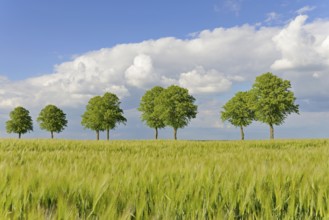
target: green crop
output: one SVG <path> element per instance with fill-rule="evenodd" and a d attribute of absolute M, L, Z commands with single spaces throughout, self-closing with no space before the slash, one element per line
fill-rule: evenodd
<path fill-rule="evenodd" d="M 49 140 L 6 140 L 0 140 L 0 219 L 324 219 L 329 218 L 329 140 L 320 140 L 230 141 L 91 141 Z"/>

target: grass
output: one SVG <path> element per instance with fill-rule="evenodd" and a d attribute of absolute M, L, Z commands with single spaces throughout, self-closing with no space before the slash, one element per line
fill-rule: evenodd
<path fill-rule="evenodd" d="M 238 141 L 109 141 L 29 140 L 13 140 L 5 139 L 0 141 L 0 219 L 318 219 L 329 218 L 329 140 L 308 140 Z"/>

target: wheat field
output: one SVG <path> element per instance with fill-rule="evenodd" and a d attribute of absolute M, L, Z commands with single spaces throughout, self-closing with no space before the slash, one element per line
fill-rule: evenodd
<path fill-rule="evenodd" d="M 0 144 L 0 219 L 318 219 L 329 218 L 329 140 L 290 140 L 256 141 L 109 141 L 37 140 L 23 140 L 1 139 Z"/>

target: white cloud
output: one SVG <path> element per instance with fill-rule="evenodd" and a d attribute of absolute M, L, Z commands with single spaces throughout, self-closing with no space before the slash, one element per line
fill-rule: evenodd
<path fill-rule="evenodd" d="M 189 90 L 192 94 L 205 93 L 219 93 L 227 91 L 231 88 L 232 82 L 226 77 L 222 74 L 215 70 L 214 69 L 207 71 L 202 67 L 199 66 L 193 70 L 185 73 L 181 73 L 179 81 L 180 86 L 184 87 L 189 89 Z"/>
<path fill-rule="evenodd" d="M 323 111 L 328 109 L 328 106 L 325 100 L 329 99 L 329 89 L 328 85 L 329 77 L 329 20 L 316 20 L 310 23 L 306 23 L 307 16 L 303 15 L 299 15 L 278 33 L 273 39 L 281 56 L 273 62 L 272 68 L 276 73 L 280 73 L 286 78 L 291 80 L 293 88 L 297 97 L 302 100 L 302 99 L 309 100 L 310 104 L 304 103 L 301 104 L 301 108 L 314 111 Z"/>
<path fill-rule="evenodd" d="M 4 76 L 0 75 L 0 85 L 6 83 L 8 83 L 8 78 Z"/>
<path fill-rule="evenodd" d="M 268 23 L 270 23 L 277 22 L 279 19 L 280 21 L 281 15 L 275 12 L 269 12 L 271 13 L 267 13 L 265 22 Z"/>
<path fill-rule="evenodd" d="M 241 82 L 245 81 L 245 78 L 243 76 L 235 75 L 230 75 L 232 76 L 228 76 L 227 78 L 232 81 Z"/>
<path fill-rule="evenodd" d="M 282 57 L 274 62 L 272 66 L 273 70 L 280 70 L 303 69 L 305 70 L 321 68 L 325 65 L 327 65 L 329 57 L 327 55 L 328 48 L 324 40 L 322 35 L 315 35 L 318 33 L 312 33 L 305 24 L 307 16 L 303 15 L 299 15 L 286 27 L 280 31 L 280 33 L 273 37 L 273 42 L 274 41 L 278 49 L 281 53 Z"/>
<path fill-rule="evenodd" d="M 151 57 L 143 54 L 142 54 L 135 57 L 133 63 L 125 72 L 125 77 L 127 81 L 128 84 L 139 88 L 144 88 L 148 85 L 154 83 L 158 78 L 154 71 Z"/>
<path fill-rule="evenodd" d="M 314 6 L 305 6 L 301 8 L 296 11 L 297 14 L 302 15 L 300 14 L 305 14 L 307 12 L 312 11 L 317 8 Z"/>
<path fill-rule="evenodd" d="M 18 81 L 6 81 L 3 85 L 0 94 L 0 104 L 2 108 L 11 108 L 17 105 L 32 106 L 42 106 L 48 103 L 52 103 L 61 106 L 84 106 L 90 97 L 109 91 L 116 93 L 121 99 L 135 93 L 136 89 L 146 89 L 156 85 L 167 86 L 181 82 L 192 88 L 196 93 L 225 91 L 229 88 L 230 84 L 237 81 L 253 79 L 254 75 L 268 70 L 269 67 L 278 54 L 271 39 L 280 30 L 276 28 L 261 28 L 245 25 L 226 29 L 220 28 L 212 30 L 205 30 L 199 33 L 192 39 L 161 38 L 157 40 L 149 40 L 133 44 L 123 44 L 110 48 L 106 48 L 80 55 L 76 55 L 72 60 L 55 66 L 53 73 Z M 197 66 L 202 66 L 208 73 L 189 73 Z M 197 77 L 199 81 L 186 81 L 186 78 Z M 213 84 L 207 86 L 204 80 Z M 209 82 L 213 80 L 217 83 Z"/>

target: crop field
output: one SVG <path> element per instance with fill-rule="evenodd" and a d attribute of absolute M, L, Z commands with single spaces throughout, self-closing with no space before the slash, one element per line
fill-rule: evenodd
<path fill-rule="evenodd" d="M 37 140 L 19 140 L 1 139 L 0 144 L 0 219 L 318 219 L 329 218 L 329 140 L 285 140 L 263 141 L 101 141 Z"/>

